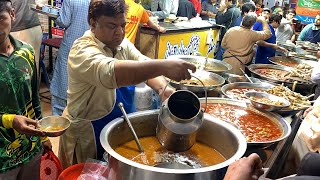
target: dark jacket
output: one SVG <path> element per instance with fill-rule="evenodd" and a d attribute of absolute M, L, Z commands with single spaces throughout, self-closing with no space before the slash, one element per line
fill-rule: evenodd
<path fill-rule="evenodd" d="M 188 19 L 191 19 L 192 17 L 196 17 L 197 13 L 195 9 L 193 4 L 190 1 L 186 0 L 179 0 L 179 5 L 177 13 L 177 16 L 186 17 L 188 17 Z"/>
<path fill-rule="evenodd" d="M 233 5 L 230 7 L 228 7 L 227 11 L 225 13 L 219 12 L 217 13 L 216 18 L 216 22 L 217 24 L 225 26 L 225 29 L 222 29 L 221 32 L 221 36 L 220 38 L 222 39 L 225 33 L 229 28 L 234 27 L 236 22 L 237 18 L 241 16 L 241 14 L 240 9 L 235 6 L 237 5 Z"/>

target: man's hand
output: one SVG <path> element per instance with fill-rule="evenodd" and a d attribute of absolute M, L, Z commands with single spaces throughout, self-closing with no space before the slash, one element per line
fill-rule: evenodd
<path fill-rule="evenodd" d="M 163 33 L 167 32 L 166 31 L 166 29 L 164 27 L 160 26 L 158 28 L 158 32 Z"/>
<path fill-rule="evenodd" d="M 316 56 L 318 58 L 320 58 L 320 51 L 317 51 Z"/>
<path fill-rule="evenodd" d="M 313 107 L 310 107 L 304 111 L 303 117 L 305 118 L 309 112 L 313 110 Z"/>
<path fill-rule="evenodd" d="M 15 115 L 14 118 L 12 126 L 15 130 L 21 134 L 33 135 L 40 136 L 45 136 L 45 134 L 44 132 L 37 129 L 37 121 L 35 120 L 30 119 L 24 116 L 19 115 Z"/>
<path fill-rule="evenodd" d="M 209 12 L 207 13 L 209 17 L 214 18 L 216 17 L 216 14 L 212 13 L 213 12 Z"/>
<path fill-rule="evenodd" d="M 196 66 L 192 64 L 182 60 L 165 60 L 165 66 L 163 70 L 165 71 L 165 73 L 164 75 L 170 79 L 171 79 L 178 82 L 185 79 L 191 79 L 191 76 L 189 71 L 187 70 L 191 70 L 193 72 L 197 71 L 196 70 Z"/>
<path fill-rule="evenodd" d="M 175 92 L 176 91 L 172 88 L 168 86 L 167 86 L 165 90 L 163 92 L 163 89 L 160 89 L 158 93 L 161 99 L 161 102 L 165 101 L 169 96 Z"/>
<path fill-rule="evenodd" d="M 146 10 L 146 11 L 149 16 L 153 16 L 153 14 L 150 10 Z"/>
<path fill-rule="evenodd" d="M 284 53 L 288 53 L 288 50 L 282 47 L 277 45 L 276 51 L 277 50 L 282 51 Z"/>
<path fill-rule="evenodd" d="M 250 156 L 242 158 L 239 160 L 233 163 L 228 167 L 227 172 L 224 179 L 227 180 L 257 180 L 263 173 L 262 166 L 262 162 L 259 156 L 255 153 L 254 153 L 250 155 Z"/>
<path fill-rule="evenodd" d="M 48 138 L 48 140 L 42 143 L 44 149 L 47 150 L 52 150 L 52 145 L 50 140 Z"/>

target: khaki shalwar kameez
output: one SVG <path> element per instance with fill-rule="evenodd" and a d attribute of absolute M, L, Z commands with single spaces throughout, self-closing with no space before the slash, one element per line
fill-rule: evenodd
<path fill-rule="evenodd" d="M 71 125 L 65 133 L 61 136 L 60 141 L 59 157 L 64 167 L 65 168 L 74 164 L 84 162 L 89 158 L 96 158 L 97 154 L 95 140 L 99 141 L 95 136 L 93 130 L 93 126 L 91 122 L 99 119 L 109 114 L 114 109 L 116 98 L 116 88 L 118 88 L 114 70 L 114 65 L 116 60 L 147 60 L 148 58 L 140 53 L 129 40 L 125 38 L 121 44 L 117 49 L 117 54 L 113 57 L 112 51 L 96 38 L 93 33 L 89 30 L 80 38 L 76 40 L 70 52 L 68 60 L 68 89 L 67 106 L 63 114 L 65 116 L 72 122 Z"/>
<path fill-rule="evenodd" d="M 264 40 L 270 37 L 271 35 L 269 28 L 267 28 L 262 31 L 254 31 L 250 29 L 244 27 L 236 26 L 238 27 L 233 27 L 228 30 L 225 35 L 222 41 L 222 46 L 225 50 L 223 57 L 223 61 L 227 62 L 228 63 L 232 66 L 232 70 L 229 71 L 229 73 L 240 75 L 242 75 L 240 68 L 244 70 L 244 65 L 250 63 L 252 60 L 254 54 L 253 47 L 256 42 L 260 40 Z"/>

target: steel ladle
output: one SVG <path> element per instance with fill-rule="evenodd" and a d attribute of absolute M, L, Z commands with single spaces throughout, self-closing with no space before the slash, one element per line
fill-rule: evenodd
<path fill-rule="evenodd" d="M 123 106 L 123 103 L 120 102 L 118 105 L 118 106 L 120 109 L 124 117 L 124 118 L 128 125 L 131 132 L 134 137 L 136 143 L 138 147 L 140 152 L 144 152 L 144 150 L 141 144 L 140 143 L 140 142 L 131 123 L 128 118 L 127 114 Z"/>
<path fill-rule="evenodd" d="M 247 78 L 250 83 L 254 83 L 253 82 L 245 72 L 240 68 L 240 69 L 245 77 Z"/>
<path fill-rule="evenodd" d="M 144 152 L 144 150 L 140 142 L 132 125 L 123 106 L 123 103 L 120 102 L 118 105 L 124 117 L 124 118 L 128 125 L 131 132 L 134 137 L 136 143 L 138 147 L 140 152 Z M 163 162 L 153 166 L 155 167 L 171 169 L 192 169 L 192 167 L 181 163 L 175 162 Z"/>

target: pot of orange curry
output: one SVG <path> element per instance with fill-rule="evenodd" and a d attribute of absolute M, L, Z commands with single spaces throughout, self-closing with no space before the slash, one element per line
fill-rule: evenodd
<path fill-rule="evenodd" d="M 177 153 L 169 151 L 163 148 L 156 137 L 156 129 L 158 121 L 159 110 L 152 110 L 148 111 L 142 111 L 130 114 L 128 116 L 144 149 L 144 153 L 140 153 L 127 125 L 122 118 L 115 119 L 104 127 L 100 135 L 100 140 L 103 147 L 109 155 L 109 179 L 138 180 L 161 180 L 165 179 L 182 180 L 219 179 L 223 179 L 223 175 L 228 165 L 242 157 L 246 150 L 247 144 L 245 138 L 239 130 L 231 124 L 215 118 L 205 113 L 203 123 L 198 132 L 196 138 L 196 143 L 187 151 Z M 177 162 L 189 166 L 189 169 L 174 169 L 155 167 L 164 162 Z"/>
<path fill-rule="evenodd" d="M 222 98 L 208 98 L 208 101 L 206 113 L 207 113 L 216 118 L 225 121 L 230 122 L 239 128 L 239 129 L 246 138 L 248 146 L 257 146 L 264 147 L 280 141 L 288 137 L 291 132 L 291 127 L 287 121 L 282 117 L 280 115 L 265 111 L 255 109 L 244 101 Z M 200 97 L 200 101 L 203 107 L 205 106 L 205 99 L 201 98 Z"/>

